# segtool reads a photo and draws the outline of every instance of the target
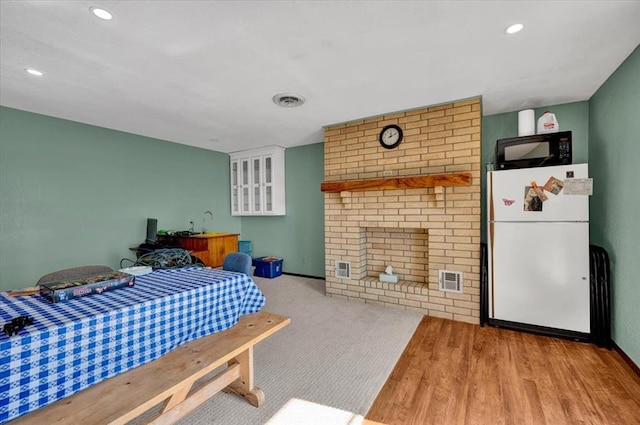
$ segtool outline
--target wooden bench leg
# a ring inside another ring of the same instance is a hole
[[[225,392],[237,394],[245,398],[252,405],[259,408],[263,403],[265,399],[263,391],[254,386],[253,352],[253,346],[251,346],[246,350],[244,351],[229,362],[228,365],[231,366],[235,364],[238,364],[240,368],[240,378],[222,390]]]
[[[230,383],[238,380],[240,375],[239,366],[237,364],[228,368],[211,379],[201,388],[187,398],[176,404],[171,403],[172,397],[169,401],[160,415],[148,423],[148,425],[166,425],[173,424],[206,401],[221,390]],[[167,407],[170,403],[172,407]]]
[[[165,412],[173,408],[184,401],[191,390],[192,384],[193,383],[189,382],[184,385],[178,390],[166,401],[162,412]]]

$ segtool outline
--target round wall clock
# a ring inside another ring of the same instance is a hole
[[[399,126],[395,125],[386,125],[382,130],[380,134],[379,139],[381,146],[387,149],[391,149],[397,147],[401,143],[403,136],[402,130]]]

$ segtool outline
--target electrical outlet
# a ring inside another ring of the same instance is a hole
[[[390,170],[385,170],[387,171],[383,171],[382,175],[385,177],[389,177],[394,176],[394,171]]]

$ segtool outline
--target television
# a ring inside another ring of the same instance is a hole
[[[150,244],[156,244],[157,242],[157,219],[153,218],[147,218],[147,222],[146,237],[145,243]]]

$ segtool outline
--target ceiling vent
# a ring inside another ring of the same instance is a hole
[[[305,98],[299,95],[290,93],[282,93],[274,95],[273,99],[274,103],[279,106],[288,108],[302,106],[305,102]]]

